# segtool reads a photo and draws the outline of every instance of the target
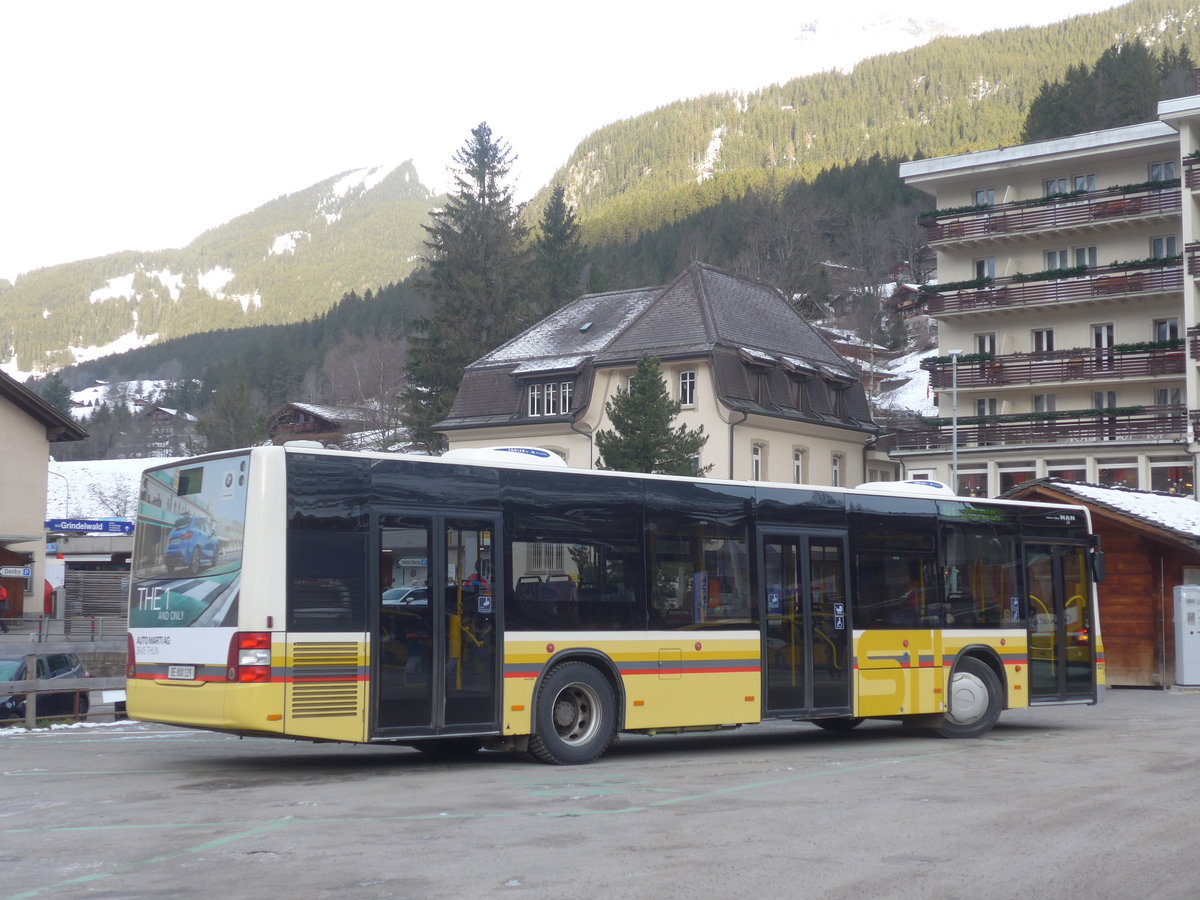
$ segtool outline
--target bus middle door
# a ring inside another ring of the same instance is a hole
[[[380,604],[376,632],[372,690],[376,736],[416,736],[493,733],[497,728],[498,662],[497,521],[489,517],[468,517],[406,515],[380,517]]]
[[[829,714],[850,713],[850,627],[847,604],[845,539],[842,535],[765,533],[761,538],[762,579],[766,592],[763,659],[765,688],[765,715],[820,713]]]

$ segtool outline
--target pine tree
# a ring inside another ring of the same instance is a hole
[[[596,432],[596,445],[600,455],[596,462],[597,468],[633,472],[698,476],[706,474],[713,466],[698,467],[699,453],[709,439],[702,427],[691,429],[683,425],[673,428],[671,424],[681,409],[680,403],[669,399],[659,360],[647,354],[640,359],[627,391],[619,388],[606,405],[606,413],[614,428]]]
[[[69,416],[72,408],[71,393],[69,388],[59,373],[54,372],[39,389],[39,393],[43,400],[60,412]]]
[[[426,226],[427,274],[420,287],[434,308],[429,317],[414,324],[416,332],[409,357],[405,420],[411,443],[435,454],[442,449],[440,437],[432,428],[449,414],[466,366],[516,333],[526,317],[522,299],[526,284],[527,255],[523,249],[527,232],[519,220],[520,209],[504,181],[515,158],[506,144],[494,138],[488,125],[482,122],[455,156],[455,190],[442,209],[433,215],[433,225]]]
[[[572,207],[567,206],[564,188],[560,185],[553,189],[540,221],[534,244],[535,267],[538,275],[537,302],[531,312],[531,319],[536,322],[579,294],[582,254],[580,245],[580,227]]]

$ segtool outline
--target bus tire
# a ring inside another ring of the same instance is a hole
[[[443,738],[412,742],[409,746],[426,755],[443,759],[466,759],[478,752],[482,748],[483,740],[476,738],[460,737],[458,738]]]
[[[529,742],[529,753],[542,762],[559,765],[589,764],[599,758],[611,743],[616,727],[615,701],[612,686],[596,668],[583,662],[572,661],[556,666],[547,674],[539,689],[535,707],[534,730]]]
[[[978,659],[967,657],[957,662],[950,679],[948,708],[936,730],[940,736],[950,738],[975,738],[987,733],[996,723],[1002,709],[1002,687],[999,679],[990,666]]]
[[[865,720],[861,717],[839,717],[835,718],[815,719],[811,723],[822,729],[832,733],[845,733],[850,731],[859,726]]]

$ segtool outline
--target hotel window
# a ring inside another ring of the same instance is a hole
[[[998,469],[999,492],[1002,493],[1016,486],[1036,478],[1035,462],[1029,461],[1024,462],[1007,462],[1000,465]]]
[[[1179,326],[1177,318],[1155,319],[1153,325],[1153,340],[1158,342],[1171,341],[1179,340]]]
[[[1155,388],[1155,404],[1158,406],[1179,406],[1182,402],[1182,392],[1180,387],[1174,387],[1170,388]]]
[[[1095,268],[1098,263],[1098,249],[1095,245],[1085,247],[1076,247],[1073,251],[1075,266],[1086,266],[1090,268]]]
[[[684,371],[679,373],[679,401],[682,407],[690,407],[695,405],[696,371]]]
[[[1138,488],[1138,472],[1136,460],[1116,459],[1098,459],[1097,479],[1100,485],[1134,488]]]
[[[1054,333],[1053,329],[1035,329],[1032,333],[1032,348],[1033,352],[1051,352],[1055,349],[1054,340]]]
[[[1112,409],[1116,408],[1117,404],[1117,396],[1115,391],[1095,391],[1093,394],[1093,409],[1099,410]]]
[[[751,481],[759,481],[763,480],[763,448],[761,444],[753,444],[751,451]]]
[[[1044,196],[1048,197],[1067,192],[1067,180],[1064,176],[1060,178],[1053,178],[1044,180]]]
[[[991,278],[995,278],[995,257],[977,259],[973,260],[976,279]]]
[[[1063,460],[1047,460],[1047,475],[1071,482],[1087,482],[1086,462],[1081,459],[1065,459]]]
[[[988,476],[985,468],[969,469],[959,468],[956,492],[959,496],[972,497],[988,497]]]
[[[797,484],[805,483],[805,465],[806,451],[802,449],[797,449],[793,451],[792,460],[793,482]]]
[[[1056,395],[1052,394],[1033,394],[1033,411],[1036,413],[1045,413],[1054,412],[1056,408]]]
[[[975,205],[982,205],[991,206],[995,204],[995,188],[983,189],[974,191]]]
[[[1053,250],[1045,251],[1045,270],[1050,270],[1067,268],[1069,265],[1069,258],[1068,251],[1064,249]]]
[[[996,335],[993,331],[988,333],[979,333],[974,335],[975,347],[975,352],[979,354],[990,354],[994,356],[996,352]]]
[[[1174,180],[1176,176],[1175,160],[1167,160],[1169,161],[1156,162],[1149,164],[1149,177],[1151,181],[1167,181]]]
[[[976,401],[976,415],[983,417],[990,416],[996,416],[999,412],[999,403],[998,399],[994,397],[988,398],[978,398]]]
[[[559,394],[558,385],[554,383],[544,385],[544,408],[546,416],[557,415],[559,411],[558,404]]]
[[[831,486],[838,487],[843,486],[843,457],[839,454],[834,453],[831,459]]]
[[[1187,457],[1179,457],[1171,460],[1150,460],[1150,489],[1154,491],[1191,496],[1193,491],[1194,475],[1191,459]]]
[[[541,384],[529,385],[528,392],[528,416],[541,416],[543,408],[542,404],[543,388]]]
[[[1162,259],[1160,258],[1172,257],[1178,254],[1178,246],[1176,234],[1151,237],[1150,241],[1151,257]]]
[[[1073,190],[1078,191],[1096,191],[1096,178],[1095,174],[1087,174],[1085,175],[1077,175],[1073,177]]]

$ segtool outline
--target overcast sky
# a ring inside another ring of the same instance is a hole
[[[181,0],[78,2],[10,0],[0,10],[0,279],[57,263],[120,251],[186,246],[199,232],[348,169],[413,159],[424,183],[443,189],[452,155],[481,120],[513,147],[517,195],[524,200],[544,184],[586,135],[604,125],[686,97],[730,89],[749,90],[914,43],[899,15],[942,22],[963,32],[1046,22],[1119,5],[1109,0],[1015,0],[989,5],[943,0],[862,0],[824,5],[755,0],[726,3],[611,0],[600,5],[551,0],[385,2],[348,0],[323,5],[294,0]],[[884,21],[890,28],[864,36],[861,27]]]

